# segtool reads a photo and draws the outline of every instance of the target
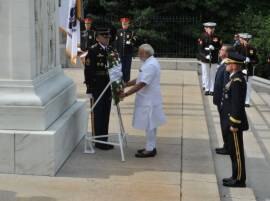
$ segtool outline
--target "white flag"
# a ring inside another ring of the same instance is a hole
[[[67,55],[71,58],[71,62],[76,65],[77,61],[78,46],[80,43],[80,23],[78,19],[77,20],[76,9],[76,0],[61,0],[61,5],[59,11],[59,19],[60,29],[66,32],[67,36],[66,49]]]
[[[60,6],[59,9],[59,26],[60,30],[65,32],[66,34],[67,32],[68,17],[69,13],[69,0],[61,0],[59,6]]]

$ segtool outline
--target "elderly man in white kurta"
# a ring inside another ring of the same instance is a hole
[[[157,154],[156,145],[156,136],[158,127],[165,123],[166,119],[162,106],[162,99],[160,85],[160,67],[159,63],[155,57],[154,59],[154,51],[152,47],[148,44],[144,44],[139,47],[138,55],[143,63],[139,71],[138,78],[131,81],[126,84],[127,87],[133,87],[131,89],[121,95],[123,99],[124,98],[132,94],[136,93],[135,106],[133,118],[133,127],[137,129],[145,130],[146,134],[146,144],[144,149],[140,149],[134,156],[141,158],[153,157]]]

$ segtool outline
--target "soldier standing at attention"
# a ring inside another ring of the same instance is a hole
[[[82,33],[81,36],[81,50],[85,52],[85,51],[89,50],[87,49],[89,48],[96,43],[95,35],[95,31],[93,29],[92,31],[92,26],[93,18],[92,20],[90,16],[88,16],[84,19],[85,29]]]
[[[215,34],[215,31],[216,23],[212,22],[208,22],[203,24],[204,25],[204,29],[205,31],[198,40],[198,53],[197,57],[200,62],[201,60],[202,74],[202,84],[203,88],[205,91],[205,95],[213,95],[214,89],[214,85],[215,77],[217,69],[218,57],[219,49],[221,48],[222,42],[220,38]]]
[[[250,107],[250,100],[252,87],[251,89],[254,72],[254,64],[255,66],[258,62],[258,58],[256,49],[252,46],[250,44],[250,40],[252,37],[250,34],[246,33],[242,33],[240,34],[239,35],[239,39],[240,43],[235,48],[240,54],[246,57],[246,59],[243,66],[244,71],[243,71],[245,75],[246,73],[247,88],[247,92],[245,104],[246,107]]]
[[[235,52],[231,52],[225,62],[227,66],[226,67],[226,71],[230,73],[230,80],[224,89],[221,105],[221,113],[227,114],[224,124],[227,124],[227,133],[229,141],[229,149],[232,166],[232,177],[223,179],[223,185],[229,187],[246,187],[246,180],[245,159],[244,152],[243,135],[243,131],[247,131],[249,127],[245,109],[245,103],[246,91],[247,85],[243,74],[241,70],[241,66],[246,58]]]
[[[111,37],[109,28],[106,24],[100,23],[95,27],[96,31],[96,39],[97,43],[88,49],[88,55],[86,56],[85,65],[85,72],[84,70],[85,78],[85,82],[87,89],[86,93],[90,99],[94,99],[96,101],[107,85],[110,81],[108,73],[106,68],[107,62],[107,57],[108,53],[112,51],[112,47],[108,45]],[[93,125],[92,123],[93,131],[95,136],[104,135],[108,135],[109,124],[112,96],[111,92],[111,88],[109,87],[98,103],[94,109],[93,116]],[[111,145],[99,143],[95,143],[95,147],[104,150],[109,150],[115,148]],[[105,137],[98,140],[101,140],[107,142],[109,138]]]
[[[219,154],[225,155],[229,155],[228,134],[226,131],[226,123],[224,126],[224,121],[227,118],[228,114],[221,113],[221,102],[223,94],[223,90],[226,85],[229,81],[229,72],[226,71],[226,66],[225,62],[228,56],[229,52],[231,52],[233,47],[231,45],[227,45],[223,44],[220,50],[219,55],[221,62],[218,67],[218,69],[216,75],[214,89],[213,103],[217,106],[217,109],[219,113],[220,118],[221,130],[223,141],[223,147],[219,148],[216,148],[216,153]]]
[[[130,29],[130,19],[128,18],[121,18],[120,20],[122,24],[122,28],[118,30],[117,31],[115,41],[115,46],[117,50],[120,55],[122,66],[123,78],[124,82],[128,82],[130,79],[130,74],[132,61],[133,49],[136,38],[134,31]]]

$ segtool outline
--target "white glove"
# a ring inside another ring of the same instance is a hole
[[[209,45],[209,50],[215,50],[215,47],[213,45]]]
[[[93,96],[91,92],[90,94],[86,94],[89,99],[93,99]]]
[[[243,72],[242,73],[246,75],[247,75],[247,70],[245,69],[241,71]]]
[[[208,54],[205,58],[208,60],[212,59],[211,58],[210,54],[209,56]]]
[[[248,57],[245,58],[247,59],[243,62],[246,63],[250,63],[250,58]]]
[[[131,43],[131,41],[129,40],[125,42],[127,43],[125,44],[130,45]]]

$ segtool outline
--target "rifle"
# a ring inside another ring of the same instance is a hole
[[[209,62],[209,66],[211,69],[212,63],[212,51],[215,49],[213,45],[209,45],[209,47],[206,47],[205,50],[208,51],[209,51],[209,57],[210,55]]]

